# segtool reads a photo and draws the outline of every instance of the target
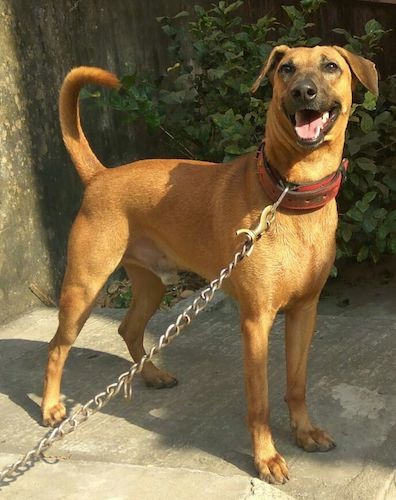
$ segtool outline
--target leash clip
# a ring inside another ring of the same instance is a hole
[[[286,195],[289,190],[289,186],[286,186],[280,197],[278,199],[273,205],[269,205],[265,207],[262,211],[260,216],[259,221],[256,227],[252,229],[242,228],[236,231],[236,235],[246,234],[250,240],[252,244],[246,255],[249,257],[253,249],[253,244],[260,239],[263,234],[269,230],[271,226],[275,219],[277,209]]]

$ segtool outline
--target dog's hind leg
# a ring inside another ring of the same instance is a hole
[[[291,426],[295,435],[297,445],[307,451],[326,451],[331,449],[336,445],[327,432],[312,425],[308,413],[306,402],[306,392],[307,362],[309,350],[315,327],[316,320],[317,298],[311,301],[286,311],[286,350],[287,372],[287,390],[285,399],[289,407]]]
[[[63,369],[70,349],[88,317],[98,294],[108,277],[120,262],[127,242],[127,229],[122,230],[123,224],[113,225],[110,220],[106,225],[101,219],[97,224],[80,214],[74,223],[69,241],[68,252],[68,263],[62,288],[59,307],[59,325],[56,333],[49,345],[48,360],[45,375],[42,407],[43,423],[47,425],[54,425],[62,420],[65,415],[65,409],[60,400],[60,391]],[[117,231],[113,231],[112,227],[117,227]]]
[[[119,332],[125,341],[129,351],[134,361],[139,362],[145,353],[143,342],[145,328],[147,323],[160,304],[166,289],[161,280],[153,273],[147,269],[136,265],[123,263],[132,284],[132,299],[130,307],[126,315],[119,328]],[[151,361],[147,361],[144,365],[142,371],[142,375],[147,385],[157,388],[167,388],[172,387],[177,384],[176,378],[172,375],[164,371],[157,368]]]

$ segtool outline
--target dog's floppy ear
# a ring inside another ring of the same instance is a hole
[[[275,47],[271,52],[268,58],[264,63],[260,72],[257,78],[252,87],[253,94],[259,88],[260,84],[266,75],[271,73],[275,68],[278,63],[285,53],[290,48],[286,45],[280,45]],[[272,79],[270,74],[270,78],[272,82]]]
[[[378,96],[378,76],[376,68],[374,63],[362,57],[352,53],[347,50],[343,48],[338,46],[333,46],[342,56],[347,62],[350,67],[353,74],[370,92],[377,96]]]

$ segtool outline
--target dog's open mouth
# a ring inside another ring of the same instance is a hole
[[[315,147],[322,143],[326,135],[331,129],[339,114],[340,109],[339,105],[335,105],[328,110],[323,112],[310,109],[303,109],[298,111],[290,117],[296,133],[297,135],[297,142],[304,147]]]

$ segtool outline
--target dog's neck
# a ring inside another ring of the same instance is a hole
[[[277,170],[281,177],[288,181],[297,183],[314,182],[329,175],[337,170],[341,162],[343,150],[344,138],[334,137],[329,141],[325,141],[317,149],[309,150],[305,149],[298,145],[295,138],[289,132],[290,126],[284,113],[274,111],[271,105],[268,111],[266,128],[265,133],[265,156],[273,169]],[[345,134],[345,129],[338,133]]]

